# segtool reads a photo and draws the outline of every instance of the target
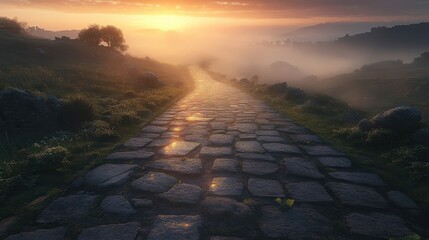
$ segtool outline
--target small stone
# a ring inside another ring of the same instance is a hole
[[[258,175],[267,175],[272,174],[278,171],[279,168],[277,164],[274,164],[265,162],[250,160],[243,160],[242,165],[242,171],[249,174]]]
[[[204,211],[211,216],[215,217],[224,218],[231,218],[229,217],[244,219],[248,217],[253,215],[251,208],[247,205],[241,202],[239,202],[233,199],[221,197],[207,197],[202,201],[201,205]]]
[[[207,158],[228,157],[231,157],[232,155],[232,148],[230,147],[203,147],[200,152],[199,155],[200,157]]]
[[[309,144],[316,143],[321,143],[323,142],[319,137],[315,135],[299,134],[291,134],[293,135],[289,135],[289,136],[292,140],[293,141],[297,143]]]
[[[314,156],[345,156],[345,153],[339,151],[329,146],[302,146],[302,147],[309,155]]]
[[[399,238],[401,239],[413,235],[409,228],[405,224],[404,220],[397,216],[379,213],[363,214],[356,213],[352,213],[346,216],[346,221],[349,228],[352,233],[373,237],[386,239]]]
[[[137,180],[133,181],[131,185],[132,187],[142,191],[154,192],[155,193],[160,193],[168,191],[171,187],[177,183],[177,179],[176,178],[171,176],[164,173],[156,172],[150,172],[145,175]]]
[[[78,238],[78,240],[135,240],[137,236],[140,227],[140,223],[134,222],[119,224],[115,224],[103,225],[90,228],[83,229],[81,233]]]
[[[298,147],[291,145],[280,143],[266,143],[261,145],[270,153],[282,153],[297,154],[301,154],[301,152]]]
[[[279,207],[267,206],[262,208],[262,217],[260,221],[260,227],[264,233],[266,235],[271,238],[276,238],[296,240],[313,239],[332,239],[328,236],[334,234],[331,222],[324,216],[315,209],[310,207],[301,207],[295,206],[285,211],[281,211]]]
[[[331,182],[326,184],[326,186],[340,201],[343,204],[351,206],[366,207],[376,208],[381,209],[385,209],[388,205],[386,200],[378,193],[373,189],[366,187],[359,186],[350,184],[333,182]]]
[[[330,176],[336,179],[348,181],[354,183],[361,184],[365,184],[374,186],[378,186],[378,187],[387,185],[385,183],[378,175],[369,173],[351,172],[332,172],[334,173],[329,173]]]
[[[238,141],[237,143],[236,141],[235,147],[237,152],[252,153],[263,153],[266,151],[262,147],[260,143],[256,141]]]
[[[257,140],[261,142],[272,143],[279,143],[284,142],[284,138],[283,137],[275,136],[259,136],[258,135]]]
[[[5,239],[8,240],[49,240],[64,240],[65,238],[66,228],[62,227],[58,228],[50,229],[41,229],[31,232],[25,232],[13,235],[10,236]]]
[[[116,196],[108,196],[102,201],[100,206],[103,211],[111,214],[123,216],[129,216],[134,214],[137,212],[125,198],[125,197],[118,195],[114,195]]]
[[[239,134],[239,138],[243,140],[252,140],[256,138],[257,137],[256,134]]]
[[[254,133],[256,133],[256,135],[261,136],[280,136],[280,133],[278,131],[272,130],[258,130]]]
[[[298,202],[306,203],[327,202],[333,202],[333,201],[332,197],[328,194],[323,186],[317,182],[299,182],[295,183],[291,183],[286,185],[286,188],[291,197],[292,198],[296,200]]]
[[[200,143],[192,142],[178,141],[174,141],[168,145],[161,150],[160,153],[167,156],[185,156],[195,149],[199,146],[200,146]]]
[[[152,152],[148,152],[144,150],[139,150],[137,151],[117,152],[111,154],[106,157],[106,160],[129,161],[130,160],[146,160],[151,159],[154,155],[154,153]]]
[[[178,215],[158,215],[154,222],[153,226],[148,235],[147,240],[175,240],[179,239],[188,240],[200,240],[200,230],[202,227],[202,220],[200,216]]]
[[[165,159],[160,159],[153,162],[148,165],[156,169],[160,169],[171,172],[186,174],[193,175],[197,175],[202,173],[203,169],[201,160],[197,158],[169,158]]]
[[[160,197],[169,201],[169,202],[176,203],[191,204],[195,204],[198,202],[202,195],[203,191],[199,186],[188,184],[183,183],[181,184],[177,184],[173,186],[170,190],[159,195]]]
[[[293,158],[287,158],[283,159],[282,163],[284,164],[286,170],[286,174],[288,175],[292,175],[311,178],[317,179],[321,179],[324,178],[323,174],[317,169],[316,165],[309,161],[302,158],[295,157]]]
[[[138,169],[138,165],[120,164],[105,164],[96,168],[85,174],[83,178],[83,182],[85,185],[101,187],[103,188],[108,187],[113,187],[118,186],[123,184],[129,180],[129,175],[134,172]]]
[[[344,157],[320,157],[318,159],[321,164],[327,167],[331,167],[336,168],[336,167],[341,168],[347,168],[351,167],[351,163],[349,159]]]
[[[148,126],[142,129],[144,130],[141,130],[145,133],[162,133],[167,131],[168,129],[167,127],[153,126]]]
[[[148,208],[153,206],[153,201],[149,199],[139,199],[135,198],[131,201],[133,205],[133,206],[137,208]]]
[[[136,138],[132,138],[128,140],[128,141],[124,143],[124,146],[130,148],[141,148],[145,146],[154,140],[150,138],[142,138],[138,137]]]
[[[223,177],[219,177],[217,178],[213,178],[209,190],[209,192],[215,195],[224,196],[238,196],[242,194],[243,190],[243,185],[240,181],[240,180],[236,178]]]
[[[284,191],[280,183],[280,182],[273,180],[269,180],[253,178],[248,179],[248,189],[253,195],[261,197],[283,197],[285,196]]]
[[[95,203],[98,196],[94,195],[84,194],[80,194],[76,195],[71,195],[63,197],[57,198],[52,202],[42,211],[37,220],[38,223],[43,223],[66,222],[72,222],[80,219],[86,216],[90,209]]]
[[[234,173],[238,171],[238,164],[237,160],[234,159],[220,158],[219,159],[215,159],[212,169],[212,172],[216,173],[225,172],[230,172]]]
[[[247,153],[238,153],[237,156],[240,159],[244,159],[255,160],[264,161],[275,162],[276,160],[271,155],[267,154],[248,153]]]
[[[214,134],[209,137],[209,143],[213,145],[217,145],[219,146],[226,145],[230,145],[233,143],[234,139],[235,138],[231,135],[223,134]]]
[[[411,199],[403,193],[398,191],[391,191],[387,193],[387,195],[388,199],[395,205],[400,208],[404,209],[408,209],[417,210],[421,208]]]

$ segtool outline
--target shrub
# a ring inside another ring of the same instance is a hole
[[[344,128],[334,131],[335,134],[339,137],[346,140],[347,141],[352,144],[358,145],[362,145],[366,136],[367,135],[358,129],[359,128],[354,127],[350,127],[348,128]]]
[[[95,118],[95,110],[92,103],[86,99],[81,97],[76,97],[78,98],[73,98],[65,103],[65,105],[63,106],[59,115],[59,122],[62,127],[68,129],[76,129],[82,126],[82,124]]]
[[[395,164],[408,168],[410,171],[410,175],[413,179],[418,180],[425,179],[429,177],[429,147],[424,146],[420,145],[414,145],[410,146],[404,146],[400,147],[382,155],[381,157]]]
[[[275,94],[282,94],[286,93],[289,88],[287,82],[281,82],[283,83],[279,83],[271,85],[268,87],[268,91]]]
[[[121,126],[126,125],[136,124],[141,122],[141,119],[136,112],[132,111],[121,111],[123,112],[115,113],[112,117],[112,123],[115,125]]]
[[[83,128],[80,132],[80,135],[84,137],[84,138],[93,139],[104,141],[112,141],[118,139],[118,135],[111,126],[107,122],[99,120],[95,120],[97,121],[88,122],[84,124]]]
[[[35,172],[45,172],[66,171],[70,165],[70,152],[66,148],[59,146],[53,147],[44,147],[39,151],[35,153],[30,154],[28,157],[29,162]]]
[[[391,146],[397,142],[398,141],[398,137],[396,133],[392,130],[386,129],[374,129],[368,132],[366,137],[365,142],[368,146],[373,146],[377,147],[384,146]]]
[[[16,18],[14,19],[9,18],[5,17],[0,17],[0,30],[2,30],[3,29],[12,33],[20,34],[25,32],[25,28],[26,24],[22,22],[19,22]]]

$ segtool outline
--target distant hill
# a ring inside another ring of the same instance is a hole
[[[392,49],[403,50],[418,49],[424,51],[429,51],[429,22],[406,25],[400,25],[392,27],[378,27],[372,28],[370,32],[358,34],[352,36],[348,35],[340,38],[333,43],[336,45],[342,45],[350,47],[381,50]]]
[[[328,23],[323,23],[311,26],[306,27],[290,32],[281,36],[284,38],[287,38],[293,41],[304,42],[332,41],[344,36],[348,34],[351,35],[367,32],[370,29],[377,26],[393,26],[399,23],[392,23],[370,22],[332,22]]]
[[[381,62],[369,65],[365,65],[351,73],[337,76],[326,80],[320,81],[315,89],[344,101],[351,105],[371,112],[375,112],[399,105],[411,105],[419,107],[423,112],[423,117],[429,121],[429,52],[423,54],[419,57],[414,59],[412,63],[406,64],[398,60]]]
[[[37,26],[33,26],[35,27],[28,27],[26,30],[27,33],[31,35],[36,37],[54,40],[57,36],[58,37],[60,38],[64,36],[73,39],[77,38],[80,31],[81,30],[72,30],[54,31],[46,30]]]

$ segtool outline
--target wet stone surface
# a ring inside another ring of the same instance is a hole
[[[301,239],[305,240],[318,239],[399,239],[413,232],[423,235],[416,221],[419,208],[411,199],[390,186],[386,186],[378,176],[354,169],[344,153],[321,141],[319,137],[269,106],[236,88],[214,80],[202,69],[191,67],[190,72],[194,81],[194,90],[155,119],[138,134],[120,146],[105,159],[105,164],[94,168],[76,180],[61,196],[48,203],[31,226],[24,226],[22,235],[12,236],[6,239],[59,239],[148,240],[209,239],[218,240]],[[296,200],[290,208],[286,203],[288,198]]]

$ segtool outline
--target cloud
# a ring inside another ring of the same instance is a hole
[[[230,0],[205,0],[207,1],[198,0],[87,0],[0,0],[0,6],[5,5],[16,7],[22,7],[45,8],[74,12],[106,12],[130,14],[146,14],[154,13],[179,14],[203,16],[228,17],[271,18],[291,18],[314,17],[363,17],[368,16],[372,17],[377,16],[381,17],[386,16],[429,16],[429,0]]]

